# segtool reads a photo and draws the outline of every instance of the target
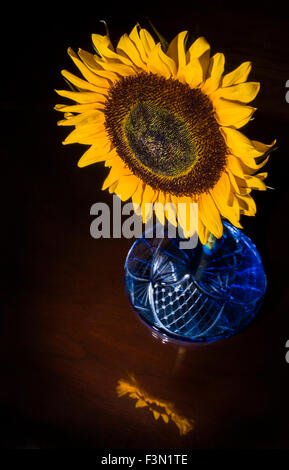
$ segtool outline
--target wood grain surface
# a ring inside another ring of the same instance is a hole
[[[2,41],[6,45],[2,56],[4,84],[1,88],[1,111],[3,122],[1,129],[2,180],[2,255],[3,277],[1,286],[4,309],[1,315],[1,382],[0,399],[2,446],[6,448],[106,448],[135,449],[139,448],[194,449],[272,449],[289,447],[289,365],[285,360],[285,343],[289,338],[288,249],[289,103],[285,102],[286,82],[289,78],[289,22],[282,4],[268,7],[247,3],[234,7],[221,2],[196,7],[193,3],[154,5],[119,5],[118,9],[81,2],[78,8],[47,4],[36,10],[26,5],[18,8],[16,17],[7,8],[8,31]],[[60,75],[60,69],[75,70],[66,53],[67,46],[91,50],[90,33],[104,31],[98,20],[107,19],[113,41],[131,29],[137,21],[147,26],[146,15],[169,40],[181,30],[187,29],[196,35],[204,35],[212,45],[213,52],[222,51],[226,57],[226,70],[230,71],[246,59],[253,62],[252,80],[261,81],[261,90],[254,104],[258,109],[253,120],[244,131],[249,137],[268,143],[277,138],[279,146],[267,166],[269,173],[267,184],[276,189],[255,195],[258,211],[256,218],[243,218],[244,231],[256,244],[263,260],[268,279],[268,291],[263,305],[255,321],[241,333],[229,339],[205,345],[165,343],[153,336],[151,330],[139,320],[129,304],[124,290],[123,267],[132,239],[91,239],[89,229],[92,218],[89,214],[92,203],[102,201],[112,205],[111,196],[100,189],[107,170],[101,164],[79,169],[76,163],[85,149],[80,145],[61,146],[67,130],[55,126],[60,116],[52,108],[60,100],[53,90],[65,87]],[[135,401],[126,396],[118,398],[116,388],[119,379],[127,379],[131,373],[148,394],[173,404],[179,413],[195,422],[194,429],[182,437],[173,421],[155,420],[148,408],[135,408]]]

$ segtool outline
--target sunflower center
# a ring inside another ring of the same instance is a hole
[[[180,82],[174,79],[167,79],[154,74],[145,72],[132,76],[122,77],[110,87],[104,109],[106,131],[119,156],[136,176],[156,190],[160,190],[179,196],[190,196],[203,193],[214,187],[221,175],[226,165],[227,148],[214,114],[214,110],[210,99],[198,89],[191,89],[189,85]]]
[[[161,175],[176,176],[186,172],[191,166],[195,158],[194,146],[191,140],[186,124],[167,110],[151,103],[144,103],[142,102],[135,105],[129,113],[124,125],[125,132],[130,146],[136,157],[147,167],[157,174]]]

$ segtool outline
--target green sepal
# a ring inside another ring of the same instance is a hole
[[[155,27],[149,18],[147,18],[148,21],[151,27],[158,38],[161,44],[162,50],[166,53],[168,49],[169,45],[168,41],[163,37]]]
[[[109,38],[110,37],[109,30],[107,24],[105,20],[100,20],[100,23],[103,23],[105,27],[106,34]]]
[[[65,82],[66,82],[69,87],[71,91],[76,92],[80,91],[64,77],[63,78]]]

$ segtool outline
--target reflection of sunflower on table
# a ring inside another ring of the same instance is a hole
[[[193,430],[194,428],[194,420],[180,415],[176,410],[174,404],[168,402],[151,396],[138,384],[134,376],[130,374],[129,380],[120,379],[116,388],[117,395],[120,397],[127,395],[131,398],[137,400],[135,404],[135,408],[142,408],[147,407],[157,421],[161,417],[163,421],[167,424],[171,421],[175,423],[179,430],[180,435],[184,435]]]
[[[240,214],[255,215],[256,207],[250,194],[252,189],[266,190],[264,179],[268,173],[254,174],[268,161],[268,154],[275,142],[269,145],[249,139],[238,130],[250,120],[256,108],[247,105],[254,99],[260,88],[259,82],[246,82],[252,64],[246,61],[233,71],[224,75],[224,55],[220,52],[210,57],[210,47],[205,38],[200,37],[187,47],[187,31],[181,32],[168,44],[161,38],[157,43],[147,30],[136,25],[129,35],[125,34],[121,37],[115,50],[108,35],[92,34],[96,55],[79,49],[78,55],[69,49],[70,56],[83,75],[83,80],[67,71],[62,71],[63,76],[73,85],[73,91],[57,90],[58,94],[77,102],[72,105],[57,104],[55,109],[64,112],[65,119],[57,124],[76,127],[65,140],[65,144],[78,142],[90,146],[78,162],[80,167],[102,161],[111,168],[102,188],[120,196],[123,201],[132,198],[136,212],[142,215],[145,222],[153,213],[145,208],[145,203],[161,202],[155,208],[157,217],[164,225],[166,217],[173,225],[181,224],[186,236],[190,235],[188,211],[190,202],[198,202],[198,235],[203,244],[207,242],[210,232],[219,239],[223,232],[221,216],[240,228]],[[162,207],[169,202],[168,208]]]

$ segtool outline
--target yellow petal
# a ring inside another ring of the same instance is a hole
[[[92,41],[95,48],[100,55],[103,55],[102,52],[103,49],[106,52],[107,49],[111,53],[115,52],[112,44],[108,35],[92,34]]]
[[[237,197],[240,207],[241,212],[246,215],[250,216],[254,216],[256,213],[256,205],[253,199],[250,195],[244,196],[240,196],[238,195]]]
[[[66,138],[62,143],[65,145],[75,143],[79,143],[87,145],[92,145],[98,142],[107,142],[110,146],[110,142],[105,130],[104,129],[103,125],[99,124],[97,127],[94,123],[88,125],[76,127]]]
[[[247,176],[245,180],[246,181],[246,185],[253,189],[264,191],[267,189],[266,184],[262,181],[267,177],[268,173],[264,172],[265,173],[260,173],[256,175],[252,176]]]
[[[155,201],[155,202],[159,202],[163,207],[165,206],[166,196],[164,192],[163,191],[159,191],[154,194],[156,194]]]
[[[237,214],[238,218],[240,217],[240,206],[239,202],[238,197],[234,192],[232,189],[229,200],[229,207],[231,207],[233,212],[233,213]],[[242,226],[238,227],[241,228],[242,228]],[[237,225],[236,225],[237,227],[239,226]]]
[[[199,214],[202,221],[205,226],[216,238],[220,238],[223,233],[223,226],[221,221],[220,214],[210,194],[204,193],[200,195],[198,202],[199,206]]]
[[[92,91],[96,93],[105,94],[106,94],[106,90],[107,89],[98,87],[86,81],[81,79],[68,71],[62,69],[61,73],[68,81],[80,89],[85,90]]]
[[[103,184],[102,189],[103,190],[107,189],[113,183],[120,180],[121,177],[125,175],[129,176],[131,174],[129,168],[125,167],[121,159],[118,159],[114,165],[112,167],[108,175]]]
[[[246,183],[245,179],[242,179],[234,175],[228,171],[228,173],[231,183],[235,190],[235,193],[236,197],[242,196],[246,196],[250,194],[252,190]]]
[[[253,145],[258,152],[260,152],[260,155],[264,155],[265,153],[269,152],[272,147],[276,144],[276,139],[272,142],[273,143],[268,145],[258,141],[253,140],[251,141]]]
[[[187,55],[188,55],[188,59],[193,58],[198,58],[202,56],[207,52],[210,52],[210,46],[206,39],[203,37],[198,37],[192,44],[188,50]]]
[[[110,83],[104,78],[97,76],[95,72],[97,72],[99,68],[93,58],[93,55],[85,51],[79,50],[79,55],[83,53],[83,57],[81,59],[85,58],[85,62],[82,62],[75,52],[70,48],[68,48],[68,54],[80,71],[85,79],[90,83],[96,85],[97,87],[108,88]]]
[[[247,103],[251,101],[255,98],[258,93],[260,89],[260,83],[256,82],[247,82],[243,83],[224,88],[220,88],[210,97],[213,99],[221,98],[233,101],[238,101],[242,102]]]
[[[187,83],[191,88],[194,88],[201,84],[201,83],[203,79],[203,70],[201,65],[199,59],[195,58],[192,58],[188,64],[179,72],[179,79],[183,79],[183,81]]]
[[[241,178],[244,177],[244,170],[241,163],[241,160],[233,155],[229,155],[227,159],[227,166],[230,171],[235,175],[241,177]]]
[[[154,205],[154,208],[157,219],[159,220],[162,225],[165,225],[165,212],[164,208],[165,204],[165,196],[163,192],[161,191],[159,191],[156,201]]]
[[[148,185],[146,185],[143,193],[142,202],[142,212],[143,222],[145,223],[151,218],[152,214],[152,203],[155,199],[155,190],[154,190]]]
[[[146,64],[148,55],[147,56],[146,50],[142,41],[140,38],[139,30],[140,28],[138,24],[132,29],[132,30],[130,34],[129,33],[129,38],[132,40],[135,45],[137,50],[138,50],[140,56],[143,63]]]
[[[205,93],[209,94],[213,92],[219,87],[220,81],[224,71],[225,58],[224,54],[220,53],[217,53],[210,59],[207,74],[207,78],[203,86],[202,87],[202,91]]]
[[[155,42],[150,33],[145,29],[140,29],[140,34],[139,32],[141,42],[142,42],[145,52],[147,56],[148,57],[155,46]]]
[[[136,402],[135,407],[137,408],[141,407],[145,407],[149,405],[142,399],[140,399]]]
[[[176,207],[170,195],[171,194],[166,194],[165,207],[165,215],[168,220],[172,226],[177,227],[178,223],[177,222],[177,218]]]
[[[160,416],[160,413],[155,410],[152,410],[155,420],[158,420]]]
[[[115,189],[115,194],[116,194],[120,197],[122,201],[126,201],[127,200],[133,195],[136,190],[138,186],[138,179],[133,175],[129,176],[122,176],[122,177],[119,181]]]
[[[242,83],[246,81],[251,70],[252,66],[251,62],[248,61],[241,64],[241,65],[231,72],[225,75],[224,76],[222,82],[222,87],[226,87],[237,84]]]
[[[104,122],[104,114],[98,110],[89,110],[89,111],[76,115],[75,115],[71,113],[65,113],[64,118],[65,116],[65,119],[57,122],[57,125],[61,126],[65,126],[84,125],[94,122],[96,125],[99,124],[103,124]]]
[[[142,187],[144,186],[142,182],[141,183],[139,179],[137,188],[136,190],[132,196],[132,200],[134,208],[135,211],[137,215],[141,215],[141,206],[144,188]]]
[[[245,179],[246,175],[250,175],[255,172],[262,167],[267,163],[269,157],[267,157],[260,165],[256,164],[254,159],[244,158],[242,159],[237,157],[233,155],[229,155],[227,161],[227,167],[233,174],[234,175],[239,177]],[[246,163],[250,164],[254,167],[253,168],[247,165],[246,164]]]
[[[202,221],[202,220],[199,213],[198,222],[198,235],[201,243],[204,245],[207,243],[208,237],[210,232],[209,231]]]
[[[161,415],[164,422],[167,423],[169,422],[169,419],[168,415],[167,415],[164,413],[161,414]]]
[[[188,31],[184,31],[180,33],[170,42],[167,52],[167,55],[173,60],[176,65],[178,71],[185,67],[186,63],[186,58],[185,45],[188,34]]]
[[[256,109],[250,106],[244,105],[236,102],[228,101],[221,98],[214,100],[214,105],[216,114],[216,118],[218,122],[221,126],[231,126],[235,128],[239,128],[245,125],[251,118]]]
[[[104,103],[106,100],[106,96],[102,94],[88,91],[89,92],[76,92],[65,90],[55,90],[59,95],[68,98],[81,104],[94,103]]]
[[[149,71],[164,77],[168,79],[176,74],[176,67],[174,61],[163,52],[159,42],[154,48],[151,53],[148,59],[147,66]]]
[[[94,46],[98,53],[102,56],[105,61],[110,61],[119,62],[126,65],[132,65],[132,63],[130,59],[123,56],[115,52],[109,37],[107,35],[103,36],[98,34],[92,34],[92,41]]]
[[[240,194],[240,188],[238,182],[238,177],[236,177],[233,173],[228,170],[227,173],[229,177],[231,184],[234,189],[235,193]]]
[[[187,238],[191,237],[198,229],[197,224],[197,219],[195,209],[195,207],[190,205],[194,202],[190,197],[181,197],[178,199],[177,214],[179,223],[183,230],[184,236]]]
[[[81,113],[92,110],[97,110],[105,108],[103,103],[88,103],[88,104],[68,105],[59,104],[55,105],[54,109],[61,112],[68,112],[72,113],[76,112],[77,113]]]
[[[118,183],[118,181],[115,182],[111,185],[109,186],[108,190],[110,194],[113,194]]]
[[[207,76],[207,72],[209,64],[210,56],[210,46],[206,39],[203,37],[199,37],[190,47],[187,53],[188,62],[193,58],[198,58],[201,66],[202,68],[203,75],[202,80],[205,80]]]
[[[150,203],[154,201],[155,199],[155,190],[150,186],[146,184],[144,189],[142,202],[145,203]]]
[[[117,52],[121,55],[125,54],[136,66],[142,69],[146,69],[146,66],[141,57],[140,53],[134,43],[131,39],[127,34],[124,34],[120,39],[117,46]]]
[[[89,121],[83,124],[84,123],[77,124],[74,129],[68,137],[66,141],[70,140],[70,135],[71,137],[73,136],[77,138],[83,136],[93,135],[97,136],[100,134],[107,136],[103,120],[99,121],[91,119]],[[70,144],[73,141],[71,140]],[[77,142],[77,140],[74,141]]]
[[[97,62],[96,56],[86,51],[79,49],[78,54],[81,59],[88,70],[92,72],[98,82],[95,84],[101,83],[105,83],[105,85],[98,85],[108,87],[110,86],[109,82],[115,82],[118,78],[116,74],[110,71],[106,71],[101,67],[101,63]],[[83,76],[88,79],[86,75]],[[92,83],[95,83],[90,80]]]
[[[239,205],[229,205],[229,201],[231,189],[230,181],[227,173],[223,172],[218,182],[210,192],[219,211],[222,216],[230,221],[234,226],[241,228],[239,221],[240,217]]]
[[[144,202],[142,202],[141,209],[141,211],[143,223],[147,223],[151,218],[153,214],[153,207],[152,203]]]
[[[226,127],[221,127],[220,129],[225,139],[227,145],[231,151],[233,155],[234,155],[242,159],[249,166],[256,169],[260,168],[264,163],[257,165],[254,159],[261,156],[270,151],[270,149],[275,145],[276,141],[275,139],[272,144],[268,145],[255,141],[249,139],[242,133],[235,129],[230,128]]]
[[[211,191],[216,197],[220,204],[217,205],[220,205],[227,204],[229,199],[231,188],[230,182],[228,176],[225,172],[223,172],[219,180]]]
[[[115,150],[108,152],[106,148],[100,148],[93,145],[82,155],[82,156],[78,162],[78,167],[84,167],[101,161],[105,161],[110,159],[114,157],[116,153],[115,154]]]
[[[120,76],[129,76],[134,75],[137,73],[136,69],[133,65],[133,64],[129,65],[123,64],[116,61],[110,61],[108,62],[104,62],[102,63],[102,67],[108,74],[113,73],[117,74]]]

